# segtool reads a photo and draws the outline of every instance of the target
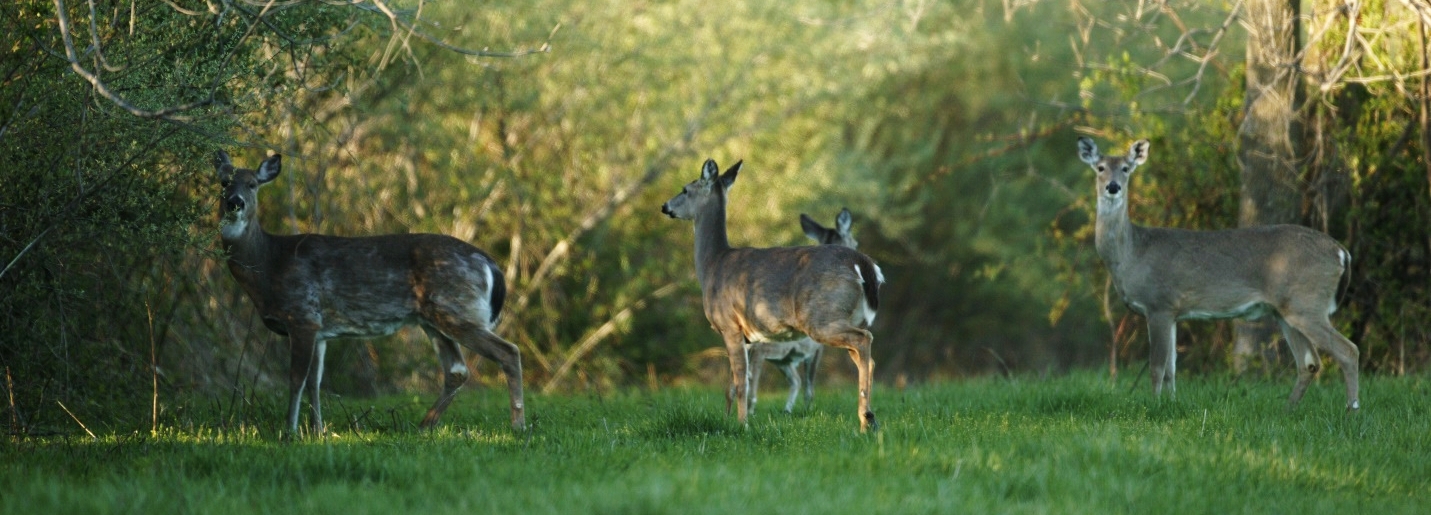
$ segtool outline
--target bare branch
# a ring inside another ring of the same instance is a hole
[[[74,72],[91,84],[97,93],[123,109],[138,117],[186,121],[190,118],[174,115],[180,113],[215,103],[214,92],[210,90],[208,98],[191,103],[154,110],[147,110],[139,108],[114,92],[96,75],[88,70],[80,63],[72,40],[69,22],[62,0],[55,0],[56,15],[65,51],[65,57]]]
[[[657,289],[647,296],[622,309],[600,326],[588,333],[567,355],[563,360],[561,364],[542,387],[542,393],[551,393],[577,362],[597,346],[596,345],[616,331],[618,325],[629,319],[634,312],[644,308],[649,301],[661,298],[677,290],[677,283],[669,283]]]
[[[404,20],[379,0],[373,0],[376,6],[372,8],[354,4],[356,8],[382,14],[387,17],[393,25],[395,33],[404,30],[421,39],[446,50],[474,57],[491,57],[512,58],[541,53],[549,53],[551,49],[551,40],[562,26],[559,22],[550,32],[546,41],[539,47],[535,49],[522,49],[507,51],[475,50],[454,46],[424,32],[417,30],[414,23],[410,23]]]

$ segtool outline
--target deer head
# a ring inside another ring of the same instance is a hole
[[[1148,140],[1139,140],[1132,143],[1126,156],[1102,156],[1093,140],[1082,136],[1078,141],[1078,154],[1080,159],[1092,167],[1098,173],[1096,182],[1100,205],[1115,208],[1123,207],[1126,203],[1128,179],[1133,171],[1147,160],[1150,145]]]
[[[722,174],[717,175],[718,167],[714,160],[708,158],[703,165],[700,177],[686,185],[680,194],[663,204],[661,212],[675,219],[692,220],[711,202],[724,202],[726,193],[736,180],[743,161],[739,161]]]
[[[250,225],[256,225],[258,208],[257,191],[260,186],[269,182],[278,176],[281,168],[281,156],[276,154],[263,161],[257,169],[238,168],[233,165],[228,154],[220,149],[214,157],[214,166],[222,188],[220,208],[220,221],[221,233],[224,239],[235,239],[244,233]]]
[[[837,215],[835,228],[826,228],[805,214],[800,214],[800,221],[803,232],[806,236],[822,245],[838,245],[848,247],[853,249],[858,247],[858,241],[852,236],[852,216],[848,208],[842,208],[841,212]]]

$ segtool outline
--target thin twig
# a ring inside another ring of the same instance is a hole
[[[98,438],[66,407],[65,407],[63,403],[57,400],[57,404],[85,431],[93,440]]]

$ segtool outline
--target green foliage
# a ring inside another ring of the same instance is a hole
[[[416,421],[426,400],[392,397],[353,413],[356,424],[330,423],[338,435],[285,443],[272,437],[277,422],[243,430],[210,426],[212,412],[189,412],[153,437],[126,433],[25,439],[0,446],[0,482],[7,485],[0,512],[170,512],[175,511],[389,513],[393,511],[523,513],[611,512],[690,513],[781,512],[1128,513],[1158,510],[1182,513],[1279,513],[1335,511],[1423,512],[1431,475],[1424,458],[1429,425],[1419,402],[1429,389],[1423,378],[1368,377],[1364,409],[1343,414],[1338,382],[1320,381],[1297,411],[1282,406],[1292,379],[1234,382],[1221,377],[1184,381],[1177,401],[1158,400],[1129,381],[1111,385],[1105,377],[1084,373],[1050,379],[981,379],[876,392],[875,406],[886,424],[878,434],[857,434],[852,389],[821,390],[812,410],[789,415],[760,412],[744,430],[722,413],[722,394],[714,388],[531,397],[532,434],[515,434],[506,429],[503,392],[460,397],[442,428],[423,433],[389,420]]]

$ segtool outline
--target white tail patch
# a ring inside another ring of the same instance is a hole
[[[851,322],[857,325],[862,325],[866,327],[872,326],[876,315],[876,311],[872,307],[867,297],[862,297],[862,301],[859,307],[851,316]],[[860,270],[858,264],[852,267],[860,283],[864,285],[865,279]],[[881,285],[883,282],[883,278],[882,273],[876,264],[875,269],[877,279]]]

